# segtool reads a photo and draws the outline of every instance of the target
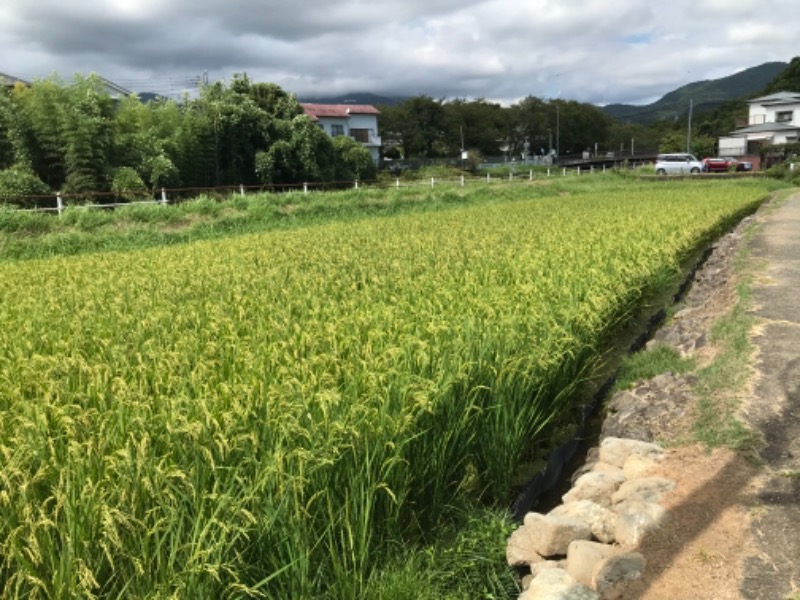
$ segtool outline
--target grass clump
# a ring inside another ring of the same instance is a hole
[[[697,365],[693,357],[682,357],[674,348],[664,345],[657,345],[652,349],[632,354],[623,361],[621,372],[615,384],[614,391],[629,389],[637,380],[649,379],[662,373],[669,372],[676,374],[681,374],[693,371]]]
[[[745,281],[738,286],[739,299],[732,312],[718,320],[712,328],[711,340],[721,348],[712,363],[698,371],[699,383],[698,387],[699,399],[694,429],[695,439],[710,448],[727,447],[735,450],[750,451],[758,445],[758,436],[743,423],[736,415],[739,405],[737,393],[745,384],[750,374],[750,358],[754,349],[749,334],[754,324],[754,318],[747,313],[751,302],[749,282]]]
[[[386,567],[375,573],[368,583],[366,597],[378,600],[460,600],[464,598],[497,599],[512,598],[519,593],[515,573],[504,564],[507,541],[515,526],[505,513],[483,509],[465,516],[463,527],[449,532],[449,541],[435,545],[405,550],[387,562]]]

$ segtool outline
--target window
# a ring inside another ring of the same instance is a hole
[[[344,126],[340,124],[332,124],[331,127],[331,136],[334,137],[340,136],[344,135]]]
[[[366,129],[358,129],[354,128],[350,130],[351,137],[355,140],[362,143],[369,143],[370,131],[372,130]]]
[[[792,122],[793,118],[793,111],[776,111],[776,123],[785,123]]]

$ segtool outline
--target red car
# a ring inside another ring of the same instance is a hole
[[[737,169],[738,164],[735,159],[724,157],[714,157],[712,158],[705,158],[702,160],[704,172],[729,172]]]
[[[732,157],[716,157],[712,158],[705,158],[702,160],[704,172],[726,172],[735,171],[739,172],[752,170],[752,163],[744,161],[739,161]]]

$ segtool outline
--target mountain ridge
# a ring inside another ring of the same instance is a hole
[[[646,105],[612,104],[600,107],[603,112],[623,122],[648,125],[656,121],[679,119],[687,115],[691,105],[694,112],[702,112],[716,108],[729,101],[743,98],[761,92],[781,73],[790,65],[786,62],[775,61],[748,68],[731,75],[717,79],[692,82],[669,92],[653,103]]]

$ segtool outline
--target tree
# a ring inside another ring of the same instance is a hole
[[[335,180],[340,181],[348,181],[359,180],[363,181],[372,180],[377,177],[377,168],[368,149],[358,142],[348,136],[337,136],[333,141],[335,156]]]
[[[5,169],[12,165],[15,160],[14,146],[12,142],[13,132],[15,117],[9,91],[5,89],[0,89],[0,169]]]
[[[304,115],[298,115],[292,119],[287,128],[280,133],[282,138],[272,144],[269,149],[258,154],[256,161],[256,172],[263,183],[284,184],[333,181],[335,177],[337,160],[333,142],[329,136],[312,122],[310,118]]]
[[[800,92],[800,57],[794,57],[790,62],[786,69],[779,74],[765,89],[763,95],[768,95],[784,91],[793,92]]]
[[[507,127],[508,111],[496,103],[491,103],[481,99],[470,101],[463,99],[455,99],[443,105],[445,117],[444,123],[445,127],[443,143],[446,156],[459,156],[462,150],[468,149],[477,151],[484,155],[495,156],[502,153],[501,147]]]
[[[426,95],[422,95],[408,99],[396,106],[384,106],[380,108],[379,125],[386,139],[396,141],[402,147],[404,158],[421,157],[431,158],[446,155],[445,112],[441,101],[437,101]]]
[[[30,87],[19,85],[13,89],[11,96],[14,124],[11,139],[14,150],[14,163],[27,165],[51,188],[58,189],[63,186],[66,176],[66,146],[64,122],[64,112],[69,102],[67,92],[62,81],[55,76],[48,79],[35,81]]]
[[[66,178],[64,187],[66,191],[74,193],[99,191],[108,189],[111,173],[111,158],[114,105],[112,100],[104,90],[103,83],[97,75],[91,75],[86,78],[76,76],[75,82],[66,88],[65,103],[61,112],[63,116],[62,126],[64,133]]]

